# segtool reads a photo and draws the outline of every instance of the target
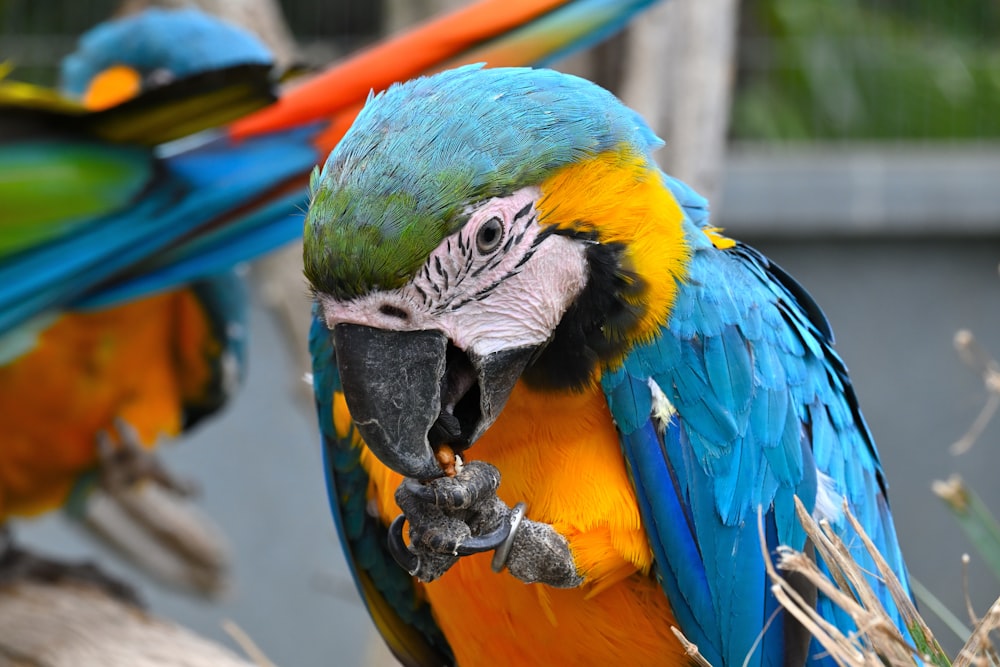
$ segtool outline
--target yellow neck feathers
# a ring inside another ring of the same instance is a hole
[[[640,308],[643,313],[630,337],[636,342],[648,341],[666,323],[676,296],[679,281],[685,278],[691,253],[682,228],[683,213],[668,188],[664,185],[658,168],[628,145],[559,170],[542,185],[542,198],[539,205],[542,224],[576,232],[593,233],[597,242],[620,245],[625,249],[623,267],[644,281],[643,289],[625,297],[629,304]]]

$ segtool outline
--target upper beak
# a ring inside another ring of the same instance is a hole
[[[460,450],[470,446],[496,420],[516,382],[535,351],[534,347],[513,348],[482,356],[468,355],[452,345],[443,332],[433,330],[393,331],[352,324],[337,324],[332,331],[342,386],[353,421],[368,447],[388,467],[405,476],[425,480],[443,476],[434,454],[434,447],[447,443]]]

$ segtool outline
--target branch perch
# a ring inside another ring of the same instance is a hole
[[[113,599],[94,589],[77,585],[59,586],[20,582],[0,592],[0,667],[257,667],[250,662],[227,649],[173,623],[163,620]]]

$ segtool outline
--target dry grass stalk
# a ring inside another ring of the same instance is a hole
[[[227,619],[223,622],[222,626],[224,630],[237,644],[252,661],[258,667],[277,667],[270,660],[263,651],[243,629],[232,620]]]
[[[1000,628],[1000,598],[993,604],[984,616],[979,621],[974,628],[971,636],[956,657],[952,667],[968,667],[972,665],[995,665],[1000,664],[997,652],[989,636],[992,631]]]
[[[1000,659],[990,639],[990,633],[1000,627],[1000,599],[995,603],[978,623],[953,664],[946,656],[899,581],[860,524],[845,507],[845,515],[874,561],[878,575],[885,583],[910,632],[910,637],[903,635],[888,616],[868,582],[865,571],[851,556],[849,550],[826,522],[815,522],[801,503],[797,502],[798,516],[817,551],[828,565],[836,581],[822,573],[812,558],[787,547],[779,547],[777,567],[768,564],[768,572],[774,585],[773,589],[781,605],[807,627],[838,664],[850,667],[910,667],[920,661],[947,667],[969,667],[973,665],[1000,665]],[[777,570],[798,573],[816,586],[855,621],[858,630],[847,635],[819,617],[818,613],[798,596]]]
[[[976,340],[971,331],[961,330],[955,334],[954,345],[962,361],[981,374],[985,387],[989,394],[988,401],[966,433],[949,448],[952,454],[959,455],[969,450],[982,433],[1000,407],[1000,366],[996,361]]]
[[[777,568],[768,563],[768,573],[773,583],[773,590],[780,604],[810,631],[838,664],[848,666],[881,667],[885,664],[880,656],[893,665],[913,665],[913,651],[901,638],[868,584],[863,571],[828,527],[824,530],[805,511],[800,502],[796,504],[800,520],[819,554],[829,565],[829,569],[840,583],[836,583],[819,570],[813,558],[787,547],[779,547]],[[798,573],[805,578],[851,617],[859,631],[847,635],[820,615],[813,605],[802,599],[777,569]],[[767,549],[762,535],[762,549]],[[765,562],[769,562],[770,556],[765,553]]]
[[[772,583],[772,591],[781,605],[811,633],[837,663],[844,667],[910,667],[922,663],[946,667],[1000,667],[1000,657],[990,638],[991,632],[1000,629],[1000,598],[976,624],[968,640],[952,662],[943,651],[898,579],[854,516],[844,507],[845,516],[874,561],[878,575],[886,585],[909,630],[909,637],[900,632],[869,584],[867,574],[826,521],[817,522],[796,498],[797,515],[818,554],[828,565],[830,576],[821,571],[813,557],[785,546],[779,547],[777,564],[772,563],[764,536],[762,514],[758,516],[761,546],[767,571]],[[846,634],[819,614],[814,606],[801,597],[779,571],[799,573],[854,620],[857,630]],[[688,654],[700,667],[710,667],[697,646],[686,639],[678,629],[673,628]]]
[[[915,631],[929,643],[935,652],[943,654],[929,627],[921,616],[896,575],[858,521],[849,510],[846,500],[843,507],[844,514],[874,561],[878,571],[889,590],[892,597],[905,622],[906,626],[911,629],[911,633]],[[800,516],[804,513],[804,509],[798,501]]]
[[[672,631],[681,643],[686,653],[694,664],[700,667],[713,667],[701,653],[696,644],[687,639],[678,628],[671,626]]]

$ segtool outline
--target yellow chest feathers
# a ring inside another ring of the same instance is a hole
[[[598,387],[580,394],[538,393],[518,383],[501,417],[465,455],[491,462],[501,471],[500,497],[508,504],[525,501],[529,519],[552,524],[570,543],[578,571],[586,579],[582,587],[566,590],[522,583],[507,572],[496,574],[490,568],[491,553],[464,557],[440,580],[420,586],[461,665],[614,664],[624,656],[634,665],[683,663],[682,650],[669,628],[675,624],[665,595],[650,573],[652,556],[606,402]],[[370,495],[386,524],[400,512],[392,497],[401,479],[364,451],[363,464],[371,476]]]

